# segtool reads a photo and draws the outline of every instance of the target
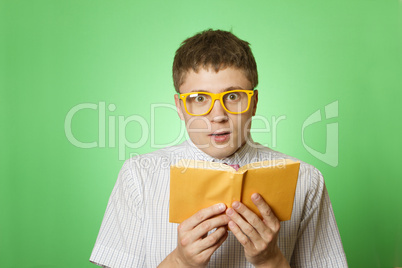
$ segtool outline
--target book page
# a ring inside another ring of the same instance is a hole
[[[263,197],[279,220],[283,221],[290,220],[293,207],[293,203],[298,177],[300,163],[288,160],[291,161],[286,165],[275,165],[265,168],[250,169],[245,173],[245,177],[243,181],[242,201],[248,208],[261,217],[261,215],[258,209],[251,200],[251,195],[254,193],[258,193]]]

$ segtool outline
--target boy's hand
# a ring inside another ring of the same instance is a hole
[[[178,247],[172,252],[171,256],[176,264],[175,267],[205,267],[208,263],[212,255],[221,245],[226,239],[228,235],[227,230],[227,225],[230,219],[224,213],[227,207],[222,203],[201,210],[183,222],[178,227]],[[208,235],[208,232],[216,228],[217,228],[214,232]]]
[[[260,195],[256,193],[252,195],[252,200],[259,210],[264,219],[262,220],[242,203],[235,201],[232,205],[233,208],[228,208],[225,213],[232,219],[229,223],[229,227],[239,242],[243,245],[246,257],[248,261],[257,267],[290,267],[277,245],[277,239],[281,224],[270,208]]]

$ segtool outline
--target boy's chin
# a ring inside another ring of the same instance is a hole
[[[212,157],[218,159],[224,159],[232,155],[236,152],[238,148],[228,147],[230,146],[223,148],[218,148],[211,146],[213,147],[205,148],[201,148],[202,151]]]

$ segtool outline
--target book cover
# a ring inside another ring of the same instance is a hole
[[[220,163],[204,161],[182,159],[177,164],[170,166],[170,190],[169,221],[175,223],[180,223],[194,214],[201,209],[208,207],[217,203],[225,203],[229,208],[234,201],[240,201],[255,213],[261,217],[258,209],[251,200],[251,195],[256,192],[261,195],[271,208],[280,221],[288,221],[291,217],[300,164],[289,159],[271,160],[259,162],[251,163],[241,167],[237,171],[230,166]]]

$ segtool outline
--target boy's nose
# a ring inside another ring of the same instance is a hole
[[[223,122],[228,120],[227,112],[226,111],[219,100],[215,100],[212,109],[209,114],[210,118],[211,116],[211,121],[216,122]]]

